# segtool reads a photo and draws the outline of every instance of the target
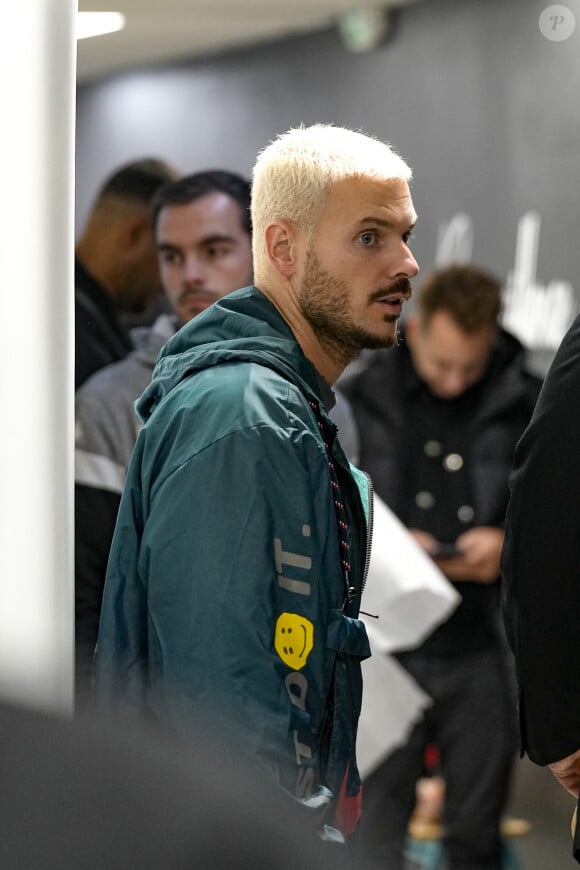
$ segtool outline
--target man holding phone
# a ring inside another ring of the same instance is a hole
[[[497,870],[500,866],[499,820],[505,800],[516,743],[515,703],[499,616],[499,563],[504,537],[503,528],[513,450],[530,417],[541,382],[526,370],[524,348],[498,325],[502,288],[492,276],[470,266],[456,265],[433,272],[419,289],[416,310],[408,317],[398,345],[388,358],[380,351],[370,354],[364,367],[341,384],[352,405],[361,439],[360,466],[372,476],[376,490],[463,596],[459,608],[418,649],[400,653],[397,658],[435,702],[411,734],[408,743],[390,757],[365,783],[365,811],[360,834],[375,863],[397,870],[404,866],[402,855],[409,816],[413,810],[415,781],[421,776],[425,746],[436,742],[447,787],[445,818],[445,843],[450,870]]]

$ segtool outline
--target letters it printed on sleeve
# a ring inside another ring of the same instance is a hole
[[[274,647],[282,662],[292,670],[284,679],[290,702],[302,710],[306,710],[306,701],[308,690],[308,681],[304,674],[300,672],[304,667],[313,648],[315,640],[313,623],[301,614],[284,610],[277,618],[274,635]],[[312,566],[312,559],[306,555],[285,551],[280,538],[274,538],[274,551],[278,585],[282,589],[297,596],[297,602],[311,595],[311,585],[307,578]],[[296,783],[296,793],[298,798],[305,798],[311,794],[314,783],[314,771],[309,767],[303,767],[304,761],[308,762],[312,757],[312,748],[304,742],[306,737],[294,730],[293,734],[296,762],[299,767]],[[297,568],[307,579],[294,579],[285,575],[285,568]],[[305,538],[310,538],[310,526],[304,525],[301,532]]]

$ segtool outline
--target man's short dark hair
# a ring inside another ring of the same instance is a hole
[[[216,192],[226,194],[238,203],[240,209],[242,226],[251,236],[251,214],[250,210],[251,194],[250,182],[238,174],[223,170],[209,170],[190,175],[164,185],[157,190],[153,199],[152,207],[153,211],[152,216],[153,226],[155,230],[160,211],[165,207],[175,205],[185,205],[196,200],[201,197]]]
[[[455,264],[450,266],[434,270],[425,279],[417,295],[417,308],[421,324],[424,328],[428,326],[434,313],[438,311],[446,311],[464,332],[473,333],[489,327],[496,327],[501,308],[501,285],[494,276],[474,266]]]
[[[155,192],[163,185],[173,181],[178,177],[178,173],[167,163],[161,160],[153,158],[146,158],[125,164],[119,168],[105,180],[98,194],[98,200],[111,196],[126,200],[131,200],[149,205]]]

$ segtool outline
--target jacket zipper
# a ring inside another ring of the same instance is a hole
[[[367,524],[367,528],[366,547],[364,569],[363,569],[360,593],[362,600],[362,595],[367,581],[370,565],[372,543],[374,524],[374,488],[372,480],[367,472],[362,472],[367,480],[369,489],[369,510]]]

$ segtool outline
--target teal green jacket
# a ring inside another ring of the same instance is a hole
[[[367,511],[369,499],[367,478],[349,465],[322,402],[323,383],[276,308],[253,286],[227,296],[180,330],[162,349],[151,384],[136,405],[145,424],[134,450],[120,506],[105,585],[95,669],[96,688],[101,704],[130,704],[168,723],[181,723],[190,717],[230,729],[232,737],[274,770],[283,786],[302,799],[324,786],[336,795],[348,770],[347,794],[356,794],[359,784],[354,747],[361,700],[360,660],[371,654],[364,626],[357,616],[369,553]],[[346,596],[325,434],[348,518],[352,595]],[[311,404],[321,408],[318,422]]]

